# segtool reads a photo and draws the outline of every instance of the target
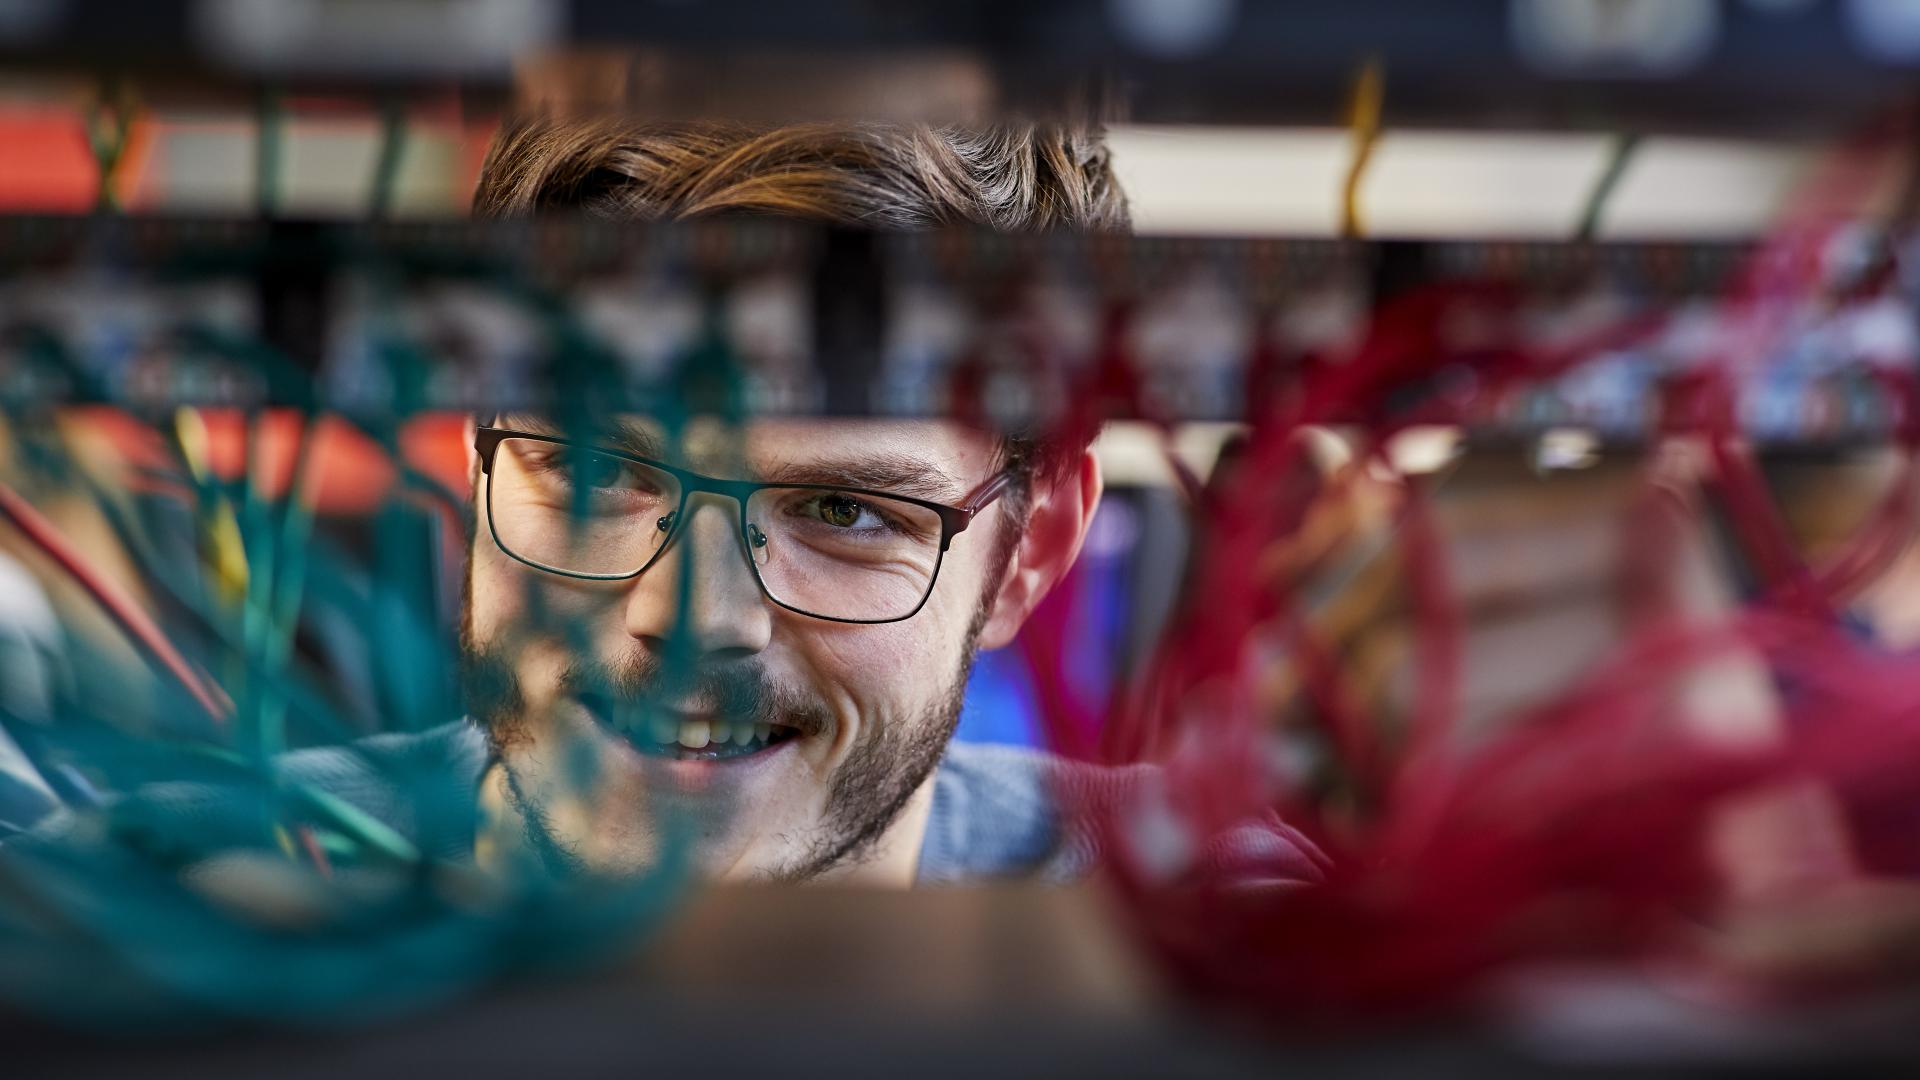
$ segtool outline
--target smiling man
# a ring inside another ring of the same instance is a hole
[[[1072,877],[1096,857],[1094,838],[1052,804],[1063,785],[1079,806],[1142,807],[1161,790],[1152,764],[1098,771],[1023,749],[951,742],[975,653],[1008,644],[1075,560],[1101,496],[1101,473],[1084,436],[998,436],[944,420],[754,420],[732,429],[700,421],[670,430],[648,416],[614,415],[565,427],[537,415],[479,417],[469,432],[472,521],[460,634],[469,718],[423,733],[395,733],[283,755],[271,775],[155,783],[112,798],[118,837],[182,863],[214,858],[258,840],[259,806],[291,789],[326,794],[402,835],[374,842],[390,855],[406,844],[434,858],[620,875],[656,864],[667,840],[685,837],[709,877],[902,885],[1012,876]],[[506,129],[487,158],[475,203],[482,217],[567,209],[624,220],[760,213],[842,225],[1124,228],[1127,214],[1096,133],[1030,124],[958,131],[868,124],[778,128],[535,121]],[[1322,865],[1312,846],[1269,813],[1186,854],[1260,886],[1316,880]],[[0,826],[46,844],[97,843],[94,816],[36,799]]]
[[[669,821],[692,823],[699,863],[711,875],[799,880],[828,876],[891,884],[1061,870],[1073,855],[1047,802],[1047,759],[1033,752],[950,743],[975,651],[1005,645],[1073,562],[1102,492],[1099,469],[1083,440],[1000,438],[945,421],[752,421],[742,430],[665,432],[638,416],[590,432],[565,432],[538,417],[504,415],[474,430],[474,519],[462,631],[474,715],[493,752],[483,782],[482,860],[524,846],[566,866],[618,873],[648,864]],[[1097,131],[1029,124],[963,131],[880,125],[819,125],[760,130],[729,125],[529,122],[503,131],[483,168],[475,210],[486,217],[569,209],[626,221],[756,213],[845,226],[1123,229],[1127,214]]]

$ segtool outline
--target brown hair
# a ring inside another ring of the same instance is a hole
[[[837,225],[890,229],[976,226],[1017,232],[1055,228],[1124,231],[1129,225],[1127,202],[1113,175],[1103,131],[1097,125],[1011,122],[975,127],[944,127],[882,122],[810,123],[771,127],[717,121],[653,122],[617,117],[577,120],[535,116],[511,122],[497,134],[484,161],[473,201],[475,215],[492,218],[570,209],[617,220],[667,220],[727,214],[762,214]],[[1049,484],[1067,476],[1094,433],[1011,435],[1002,440],[1001,457],[1021,477],[1021,497],[1033,477]]]
[[[730,213],[766,214],[841,225],[901,229],[972,225],[1005,230],[1060,228],[1122,230],[1128,226],[1127,204],[1113,176],[1103,135],[1097,127],[1023,122],[972,128],[941,128],[889,123],[809,123],[770,128],[724,122],[636,122],[617,118],[573,121],[529,117],[501,130],[484,161],[474,201],[476,215],[494,217],[569,208],[623,220],[662,220]]]

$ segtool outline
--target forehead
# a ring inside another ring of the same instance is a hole
[[[615,446],[716,476],[761,478],[818,466],[856,466],[880,461],[924,468],[936,479],[948,479],[967,488],[981,481],[994,463],[998,441],[986,432],[951,420],[853,418],[755,419],[735,424],[702,417],[675,429],[643,414],[624,414],[611,424],[602,424],[589,431],[568,430],[546,417],[521,414],[500,417],[500,426],[541,432]]]
[[[990,466],[995,444],[986,434],[955,422],[923,419],[901,420],[851,418],[834,420],[812,419],[753,420],[731,434],[744,450],[746,462],[757,468],[776,463],[805,463],[822,457],[845,458],[867,454],[908,455],[924,458],[937,465],[970,473]],[[702,451],[695,439],[724,446],[730,434],[713,428],[689,427],[690,449]]]

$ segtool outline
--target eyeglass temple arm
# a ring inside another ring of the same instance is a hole
[[[1003,470],[978,488],[957,507],[944,508],[955,512],[949,516],[949,536],[964,531],[974,518],[1007,491],[1015,482],[1015,474],[1010,470]]]
[[[474,447],[482,473],[490,475],[495,451],[498,445],[506,436],[506,432],[493,427],[490,422],[476,425]]]

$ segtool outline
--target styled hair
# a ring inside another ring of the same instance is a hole
[[[483,162],[473,201],[475,215],[493,219],[567,210],[620,221],[654,221],[730,215],[763,215],[851,227],[910,230],[970,226],[1006,231],[1071,230],[1125,231],[1129,226],[1128,204],[1114,176],[1103,131],[1097,124],[1016,122],[966,127],[877,122],[806,123],[769,127],[723,121],[652,122],[617,116],[580,119],[528,116],[510,122],[497,134]],[[1000,459],[1019,476],[1021,497],[1034,479],[1050,484],[1068,475],[1095,432],[1012,434],[1001,439]]]
[[[511,123],[496,136],[482,167],[474,201],[475,214],[495,218],[564,208],[620,220],[666,220],[725,214],[761,214],[856,227],[905,230],[969,225],[1011,231],[1050,229],[1126,230],[1128,207],[1112,171],[1104,135],[1098,127],[1020,121],[973,128],[939,128],[891,123],[808,123],[768,128],[727,122],[639,122],[617,118],[568,121],[535,116]]]

